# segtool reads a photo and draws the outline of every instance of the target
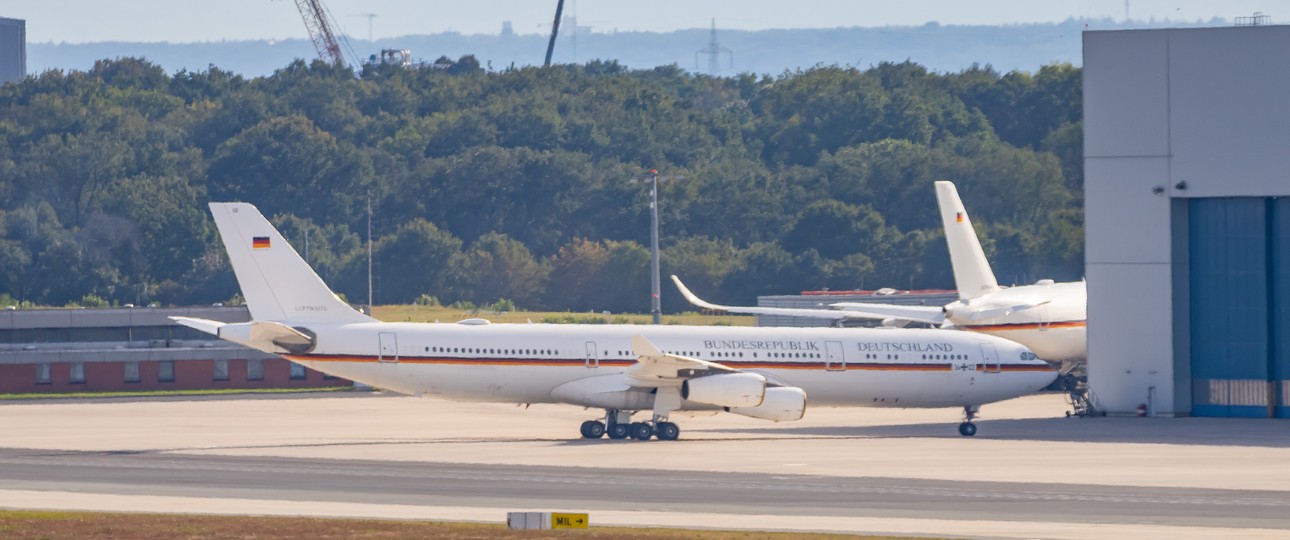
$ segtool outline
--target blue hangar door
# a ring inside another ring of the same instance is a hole
[[[1214,198],[1189,200],[1191,364],[1193,387],[1193,416],[1290,417],[1290,293],[1290,199],[1260,198]]]

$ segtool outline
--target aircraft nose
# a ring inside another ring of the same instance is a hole
[[[1021,358],[1023,363],[1033,367],[1035,371],[1029,371],[1034,376],[1029,385],[1034,387],[1035,390],[1041,389],[1048,386],[1058,378],[1059,372],[1057,368],[1052,364],[1040,358],[1028,348],[1020,345],[1018,354]]]

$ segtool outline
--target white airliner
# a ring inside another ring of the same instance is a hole
[[[707,309],[737,313],[798,316],[834,319],[879,319],[899,326],[908,322],[921,322],[998,336],[1026,345],[1043,359],[1062,363],[1064,371],[1083,364],[1087,357],[1086,328],[1086,287],[1084,282],[1055,283],[1051,280],[1041,280],[1034,284],[1004,288],[999,286],[953,183],[946,181],[936,181],[935,188],[954,275],[960,299],[942,307],[843,302],[830,304],[830,309],[721,306],[705,302],[691,292],[673,275],[673,280],[689,302]]]
[[[959,432],[971,436],[977,429],[971,421],[980,405],[1036,392],[1056,378],[1056,372],[1022,345],[990,336],[940,330],[862,329],[857,330],[611,325],[494,324],[477,318],[454,323],[383,323],[352,309],[332,292],[253,205],[242,203],[211,203],[214,218],[253,320],[234,324],[184,317],[172,317],[179,323],[255,349],[273,353],[325,373],[407,394],[439,396],[455,400],[518,403],[561,403],[605,410],[604,421],[593,419],[582,423],[583,438],[677,439],[680,429],[667,419],[673,412],[725,412],[774,421],[795,421],[804,415],[809,394],[812,404],[887,407],[964,407],[966,417]],[[653,413],[649,421],[631,422],[633,413]]]

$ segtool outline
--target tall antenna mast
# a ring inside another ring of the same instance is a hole
[[[708,71],[710,75],[715,75],[722,70],[721,56],[726,54],[729,60],[728,68],[733,68],[733,51],[720,45],[717,39],[717,33],[715,25],[715,18],[713,18],[708,46],[695,52],[695,69],[697,72],[699,68],[698,55],[704,55],[708,56]]]
[[[373,20],[377,17],[378,13],[363,13],[355,15],[357,16],[366,17],[368,20],[368,38],[369,44],[374,43],[373,24]]]
[[[368,289],[367,301],[368,307],[368,314],[370,314],[373,300],[373,258],[372,235],[372,218],[371,193],[369,189],[367,200],[367,251],[368,259],[367,263],[368,277],[367,283]]]

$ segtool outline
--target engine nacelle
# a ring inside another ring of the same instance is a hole
[[[767,389],[765,376],[753,373],[730,373],[695,378],[684,381],[681,388],[682,398],[699,403],[724,407],[755,407],[763,402]]]
[[[749,407],[727,407],[727,411],[736,414],[772,421],[794,421],[803,418],[806,405],[806,393],[801,388],[793,387],[772,387],[766,388],[763,402],[759,406]]]

